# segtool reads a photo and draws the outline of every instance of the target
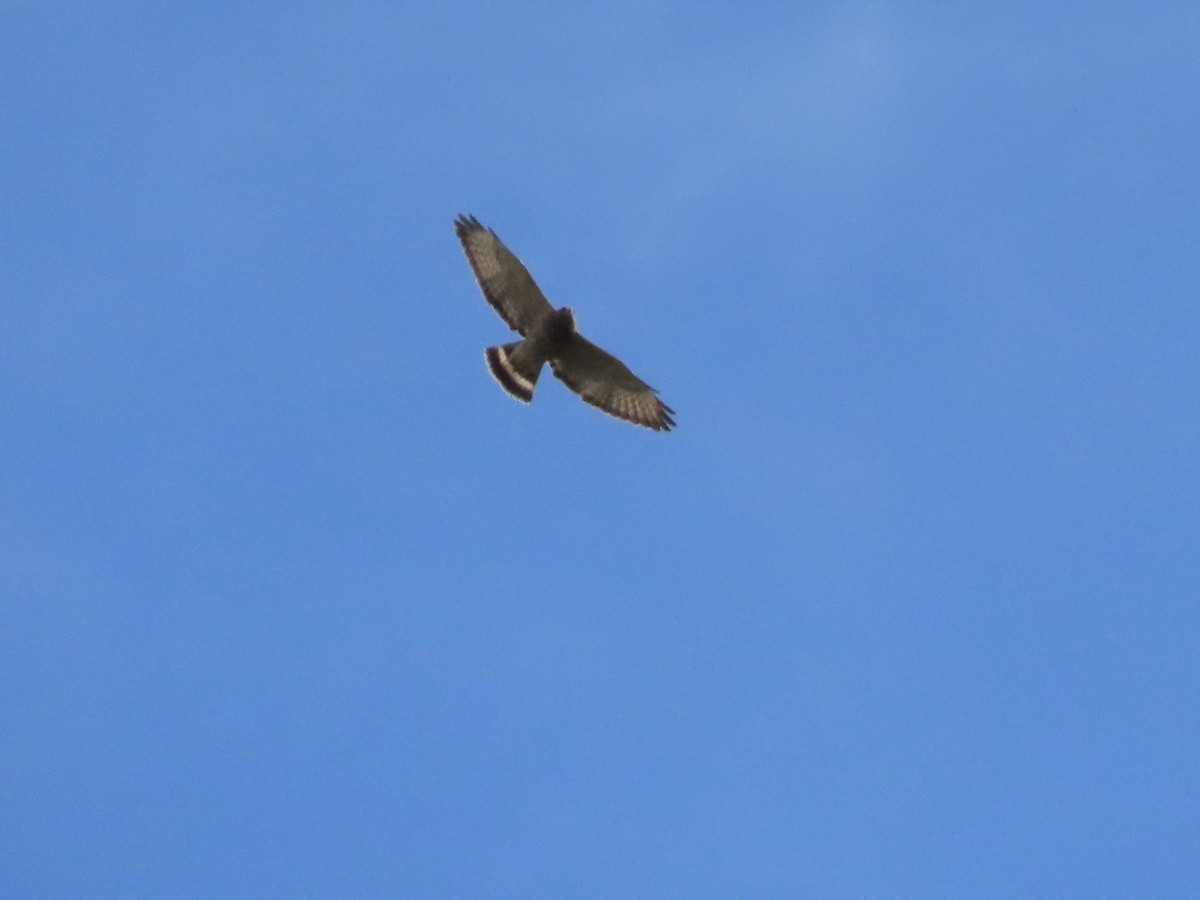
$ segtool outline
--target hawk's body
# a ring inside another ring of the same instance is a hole
[[[610,414],[655,430],[669,430],[674,427],[673,410],[657,398],[655,390],[635,376],[622,362],[578,334],[570,308],[554,309],[521,263],[490,229],[485,228],[473,217],[458,216],[454,227],[486,299],[511,328],[523,336],[521,341],[487,348],[485,354],[490,371],[507,392],[523,402],[530,403],[543,365],[548,362],[554,374],[583,399]]]

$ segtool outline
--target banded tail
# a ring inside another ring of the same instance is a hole
[[[505,391],[515,398],[525,403],[531,402],[539,375],[545,360],[532,353],[527,341],[519,341],[507,344],[489,347],[484,352],[490,372]]]

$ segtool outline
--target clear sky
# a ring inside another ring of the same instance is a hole
[[[7,897],[1200,897],[1200,8],[1194,3],[339,3],[40,3],[0,8],[0,879]],[[481,297],[451,228],[456,213],[475,213],[526,262],[553,303],[575,308],[581,332],[620,355],[677,410],[678,430],[660,435],[602,415],[545,375],[531,407],[513,402],[488,376],[481,351],[511,335]]]

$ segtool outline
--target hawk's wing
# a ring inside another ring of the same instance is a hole
[[[461,242],[484,296],[511,328],[524,336],[536,321],[546,313],[552,311],[552,307],[519,259],[509,251],[492,230],[485,227],[473,216],[460,216],[455,219],[455,231]]]
[[[586,401],[610,414],[652,429],[668,431],[676,425],[672,417],[674,411],[656,396],[656,391],[636,376],[619,360],[576,333],[563,350],[549,362],[555,375]]]

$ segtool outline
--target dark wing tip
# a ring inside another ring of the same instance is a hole
[[[671,431],[676,425],[673,416],[676,412],[665,404],[659,401],[659,428],[664,431]]]
[[[455,232],[460,239],[464,239],[470,233],[485,229],[475,216],[460,214],[454,219]]]
[[[655,397],[655,406],[652,413],[646,421],[638,422],[656,431],[663,431],[668,432],[677,426],[672,416],[675,411]]]

